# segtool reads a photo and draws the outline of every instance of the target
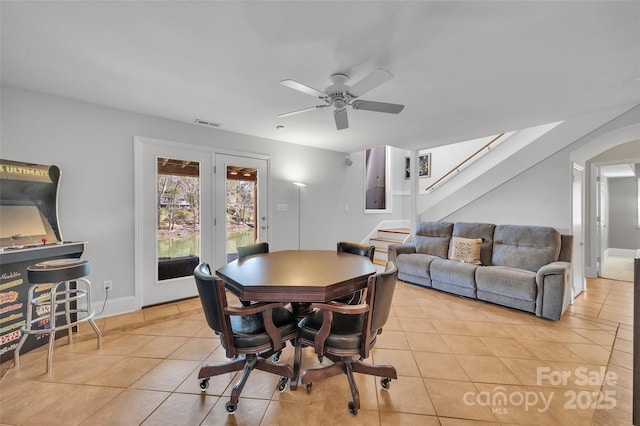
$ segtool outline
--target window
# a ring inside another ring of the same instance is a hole
[[[196,162],[165,158],[157,158],[157,244],[158,280],[163,280],[191,275],[200,258],[200,164]]]

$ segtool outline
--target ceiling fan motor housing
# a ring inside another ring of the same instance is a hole
[[[330,76],[330,78],[333,84],[327,87],[325,91],[328,97],[327,102],[331,105],[336,109],[340,109],[345,107],[348,103],[351,98],[348,92],[349,88],[345,83],[347,82],[349,77],[344,74],[334,74]]]

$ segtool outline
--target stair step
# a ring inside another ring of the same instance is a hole
[[[380,251],[384,250],[386,251],[389,245],[392,244],[399,244],[403,242],[403,240],[394,239],[382,238],[377,237],[375,238],[370,238],[370,244],[376,247],[376,250],[380,250]]]
[[[373,241],[377,241],[385,243],[400,243],[404,240],[399,239],[395,239],[378,237],[374,237],[369,240]]]
[[[384,247],[376,247],[375,251],[374,258],[383,261],[387,262],[386,261],[388,258],[388,250]]]
[[[384,229],[379,229],[379,232],[385,232],[392,233],[403,234],[407,235],[411,233],[411,230],[408,228],[382,228]]]
[[[404,242],[410,234],[410,228],[382,228],[377,230],[377,236],[370,238],[369,244],[375,246],[374,264],[382,266],[386,265],[388,257],[388,246],[391,244],[399,244]]]

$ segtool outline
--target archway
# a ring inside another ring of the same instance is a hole
[[[573,199],[582,198],[581,206],[583,210],[583,231],[581,235],[573,233],[577,244],[582,244],[585,250],[584,265],[584,274],[588,277],[596,277],[598,250],[597,238],[598,227],[596,222],[597,216],[597,174],[596,165],[590,160],[597,158],[607,158],[607,161],[623,163],[623,162],[640,161],[638,154],[640,150],[640,104],[597,129],[577,142],[582,142],[578,148],[570,154],[570,162],[584,168],[584,186],[579,194],[574,191],[580,191],[579,187],[573,189],[572,194]],[[607,151],[612,155],[608,158],[601,155]],[[623,145],[623,149],[615,149]]]

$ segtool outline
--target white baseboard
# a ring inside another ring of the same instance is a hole
[[[636,254],[636,250],[630,249],[608,248],[607,250],[606,248],[604,255],[607,256],[614,256],[625,257],[634,258]]]
[[[104,308],[104,311],[94,318],[104,318],[112,316],[136,311],[138,309],[136,305],[136,300],[135,296],[130,296],[114,299],[108,299]],[[99,301],[93,301],[92,304],[93,309],[97,312],[101,311],[104,304],[104,299]]]

